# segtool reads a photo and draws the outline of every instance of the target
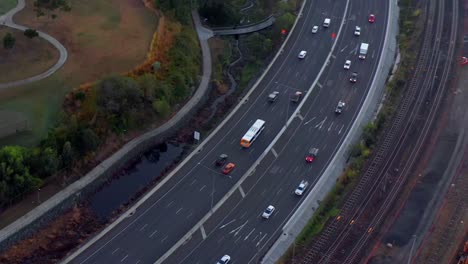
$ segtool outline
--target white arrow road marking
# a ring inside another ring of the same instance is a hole
[[[204,228],[202,224],[200,227],[200,229],[202,236],[203,240],[206,239],[207,236]]]
[[[225,224],[219,227],[219,229],[222,229],[228,225],[236,221],[236,219],[234,219]]]
[[[338,133],[339,134],[341,134],[342,130],[344,127],[344,126],[343,124]]]
[[[307,121],[303,124],[306,125],[314,120],[316,117],[314,117],[308,121]]]
[[[267,235],[267,234],[268,233],[264,234],[264,236],[257,242],[256,247],[258,247],[263,240]]]
[[[324,120],[323,120],[314,127],[317,128],[321,129],[327,119],[327,118],[326,116]]]
[[[244,241],[248,239],[250,235],[254,232],[255,228],[253,228],[249,234],[244,238]]]
[[[231,234],[235,232],[234,236],[237,236],[240,231],[248,222],[248,220],[246,220],[246,222],[240,226],[236,228],[229,232],[229,234]]]
[[[242,198],[244,198],[246,196],[244,191],[241,186],[240,184],[239,187],[240,188],[238,188],[241,194]]]
[[[158,231],[159,230],[156,230],[152,232],[149,237],[150,238],[155,235]]]
[[[343,49],[342,48],[340,52],[343,52],[348,46],[347,44]]]
[[[332,129],[333,123],[334,122],[332,122],[329,127],[328,130],[329,131]]]
[[[277,153],[274,149],[275,148],[271,148],[271,150],[272,154],[276,157],[274,158],[278,158],[278,154]]]

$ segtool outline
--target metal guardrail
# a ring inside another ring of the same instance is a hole
[[[275,19],[273,14],[270,15],[262,20],[258,21],[257,22],[248,24],[235,26],[219,27],[214,27],[210,28],[211,30],[215,32],[218,31],[225,30],[242,29],[255,26],[263,23],[273,19],[273,22]]]

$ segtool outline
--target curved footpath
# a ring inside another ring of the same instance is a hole
[[[0,83],[0,91],[13,87],[30,83],[47,78],[61,68],[66,61],[68,57],[68,53],[66,49],[58,40],[47,34],[41,31],[37,31],[40,37],[51,43],[54,47],[58,49],[60,56],[58,62],[46,71],[40,74],[27,78],[21,80],[4,83]],[[18,0],[17,6],[8,12],[4,15],[0,16],[0,24],[5,26],[19,30],[24,31],[29,28],[18,24],[13,22],[13,16],[20,11],[25,8],[25,0]]]
[[[171,119],[161,126],[140,136],[132,140],[126,144],[118,151],[101,163],[81,179],[75,182],[46,201],[28,213],[0,231],[0,252],[17,241],[32,233],[43,224],[73,205],[74,201],[80,197],[81,193],[86,192],[88,188],[93,188],[98,184],[104,180],[102,176],[107,176],[124,163],[144,151],[156,141],[177,127],[181,121],[185,120],[193,115],[204,98],[209,86],[209,82],[211,77],[212,67],[211,56],[207,40],[212,36],[202,28],[197,12],[193,12],[194,22],[199,40],[202,54],[203,74],[198,88],[192,97]]]

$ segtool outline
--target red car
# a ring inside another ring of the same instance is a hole
[[[305,159],[307,163],[312,163],[315,159],[318,153],[319,149],[315,148],[311,148],[306,156],[306,158]]]
[[[375,22],[375,15],[374,14],[370,14],[368,18],[368,22],[373,23]]]
[[[228,163],[223,169],[223,171],[222,169],[223,174],[227,175],[228,174],[235,168],[235,164],[233,163]]]

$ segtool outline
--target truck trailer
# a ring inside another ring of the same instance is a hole
[[[367,43],[361,43],[360,49],[359,52],[359,59],[365,59],[368,52],[369,44]]]

